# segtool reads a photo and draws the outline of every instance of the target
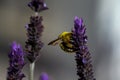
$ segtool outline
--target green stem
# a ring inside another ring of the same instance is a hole
[[[31,63],[30,64],[30,71],[29,80],[34,80],[34,72],[35,62]]]

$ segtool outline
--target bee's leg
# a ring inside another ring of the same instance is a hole
[[[61,39],[59,38],[57,39],[56,39],[48,43],[48,45],[53,45],[54,46],[60,43],[61,41]]]

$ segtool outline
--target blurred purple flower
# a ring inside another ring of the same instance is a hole
[[[47,74],[48,73],[43,72],[45,73],[43,73],[40,75],[40,79],[38,80],[49,80],[49,78]]]
[[[93,73],[91,61],[91,56],[88,49],[87,44],[87,38],[85,24],[84,26],[82,18],[75,17],[74,24],[74,28],[72,29],[73,35],[74,44],[77,49],[78,47],[78,51],[76,53],[76,57],[75,55],[76,60],[75,58],[77,65],[77,74],[79,77],[79,79],[77,80],[95,80],[94,75],[93,77]]]
[[[26,45],[25,46],[28,60],[32,63],[36,60],[39,55],[39,52],[43,46],[43,44],[40,40],[42,33],[44,28],[42,24],[42,17],[38,16],[31,16],[30,19],[30,24],[26,25],[27,34],[28,40],[27,38]]]
[[[48,7],[47,7],[45,2],[43,1],[45,0],[32,0],[32,1],[28,3],[28,6],[33,10],[36,12],[40,12],[48,9]]]
[[[24,54],[21,46],[19,46],[21,45],[16,43],[16,42],[13,42],[11,46],[11,51],[8,55],[9,59],[9,64],[7,76],[7,80],[22,80],[23,76],[24,78],[25,76],[22,72],[22,68],[23,68],[25,64],[24,59]]]

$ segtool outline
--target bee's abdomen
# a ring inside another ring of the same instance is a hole
[[[75,46],[70,43],[61,42],[63,43],[60,44],[61,49],[65,51],[66,52],[73,53],[77,51],[78,50],[74,47]]]

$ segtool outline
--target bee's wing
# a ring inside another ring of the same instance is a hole
[[[48,45],[53,45],[54,46],[62,42],[60,38],[56,39],[48,43]]]

